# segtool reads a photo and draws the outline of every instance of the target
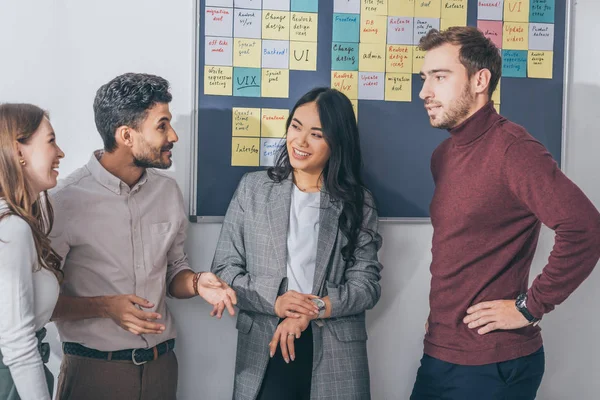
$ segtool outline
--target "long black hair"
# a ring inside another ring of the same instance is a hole
[[[341,249],[344,260],[352,264],[356,261],[354,252],[357,247],[358,237],[361,230],[367,232],[373,237],[373,233],[363,226],[364,206],[373,207],[371,196],[369,202],[365,202],[365,187],[362,178],[362,170],[363,166],[358,128],[352,104],[344,94],[332,88],[320,87],[311,90],[299,99],[292,110],[286,122],[286,133],[297,109],[304,104],[315,102],[318,110],[324,138],[330,149],[331,154],[321,174],[324,191],[330,195],[332,201],[342,201],[343,207],[339,219],[339,228],[347,240],[347,244]],[[283,145],[279,153],[274,167],[269,168],[268,175],[274,182],[280,182],[288,178],[293,171],[286,145]]]

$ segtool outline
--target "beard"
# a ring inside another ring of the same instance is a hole
[[[470,92],[470,83],[467,82],[460,96],[451,102],[447,111],[436,119],[430,118],[430,122],[433,127],[441,129],[452,129],[465,119],[468,115],[475,100],[475,96]],[[440,103],[431,102],[438,105]]]
[[[166,161],[163,161],[161,152],[171,150],[174,144],[170,143],[166,146],[161,147],[157,148],[151,147],[148,143],[144,141],[144,147],[141,153],[142,154],[134,155],[134,165],[141,168],[147,168],[166,169],[170,168],[172,164],[172,160],[170,158]]]

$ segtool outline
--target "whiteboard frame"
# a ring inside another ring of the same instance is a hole
[[[200,0],[194,0],[193,12],[195,37],[192,42],[194,58],[194,76],[192,96],[193,111],[191,123],[190,154],[191,159],[189,206],[189,221],[195,223],[220,223],[224,222],[224,216],[197,216],[197,168],[198,164],[197,155],[198,110],[200,67],[200,19],[202,14],[200,8]],[[570,82],[571,68],[571,40],[573,0],[569,0],[566,4],[565,13],[564,69],[563,76],[562,126],[561,131],[561,170],[566,173],[566,156],[567,142],[566,133],[568,121],[568,110],[567,103],[571,86]],[[415,224],[431,224],[431,217],[380,217],[378,221],[388,223]]]

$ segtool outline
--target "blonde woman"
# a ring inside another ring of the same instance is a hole
[[[44,365],[49,351],[47,344],[42,345],[41,341],[45,335],[44,325],[49,321],[59,294],[60,266],[61,259],[52,249],[47,235],[52,226],[53,214],[50,204],[45,201],[46,195],[45,191],[56,186],[58,173],[56,169],[64,154],[57,144],[54,132],[46,113],[36,106],[27,104],[2,104],[0,110],[0,314],[0,400],[51,400],[53,377]]]

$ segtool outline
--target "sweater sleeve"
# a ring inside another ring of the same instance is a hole
[[[535,278],[528,292],[527,307],[533,316],[540,318],[566,299],[589,275],[600,258],[600,215],[595,207],[580,189],[564,175],[543,145],[533,139],[523,139],[515,142],[507,150],[505,156],[505,166],[506,178],[510,189],[514,196],[544,224],[555,231],[555,244],[542,273]]]
[[[8,367],[18,393],[22,400],[50,400],[42,361],[38,349],[38,342],[35,334],[34,313],[33,268],[36,264],[37,257],[31,230],[28,224],[19,217],[13,216],[7,216],[0,223],[0,290],[0,304],[2,308],[2,318],[0,318],[0,348],[3,358],[3,363]]]

